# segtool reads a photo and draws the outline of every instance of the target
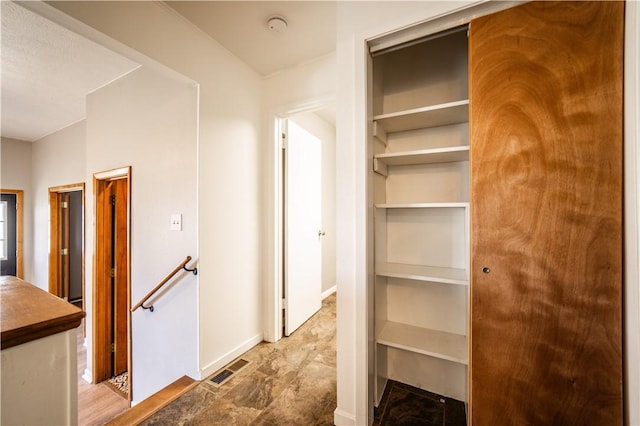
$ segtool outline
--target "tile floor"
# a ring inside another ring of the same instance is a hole
[[[405,384],[391,380],[388,380],[380,405],[375,411],[373,426],[466,426],[465,404],[457,400],[439,395]]]
[[[262,425],[266,426],[281,425],[333,425],[333,412],[336,406],[336,294],[324,299],[322,309],[289,337],[274,343],[263,342],[240,357],[250,362],[221,385],[215,385],[208,379],[145,421],[142,425]]]

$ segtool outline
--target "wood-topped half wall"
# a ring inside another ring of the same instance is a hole
[[[0,281],[0,312],[1,344],[2,350],[79,327],[85,314],[82,310],[39,288],[18,278],[11,276],[1,276]]]

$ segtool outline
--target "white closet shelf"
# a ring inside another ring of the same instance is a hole
[[[377,336],[376,342],[379,344],[454,362],[462,364],[468,365],[468,348],[466,336],[394,322],[386,321],[383,325]]]
[[[399,166],[425,164],[445,163],[467,161],[469,160],[469,145],[465,146],[459,146],[440,148],[409,151],[379,154],[374,156],[374,171],[385,176],[388,174],[387,169],[388,166]]]
[[[375,271],[376,275],[381,276],[442,283],[446,284],[463,285],[468,285],[468,272],[464,269],[426,266],[395,263],[378,263],[375,267]]]
[[[375,207],[381,209],[399,209],[420,208],[424,209],[431,208],[468,208],[469,204],[468,202],[448,202],[444,203],[396,203],[376,204]]]
[[[385,133],[391,133],[425,128],[442,126],[460,123],[468,122],[469,110],[469,100],[458,101],[435,105],[428,106],[402,111],[374,116],[374,121],[383,128]]]

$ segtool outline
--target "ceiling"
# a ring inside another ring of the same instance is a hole
[[[19,5],[8,1],[1,1],[2,32],[1,37],[1,132],[3,137],[31,141],[37,140],[85,118],[86,114],[86,95],[136,69],[138,64],[26,9]],[[286,1],[282,2],[258,1],[167,1],[170,7],[221,44],[263,76],[330,53],[335,50],[335,21],[336,3],[332,1]],[[267,19],[275,15],[283,17],[289,24],[285,31],[277,34],[267,28]],[[332,111],[326,111],[328,120],[332,121]]]
[[[1,115],[1,131],[3,137],[31,141],[41,138],[85,118],[86,95],[138,67],[139,65],[12,2],[1,1],[1,8]]]
[[[171,7],[203,31],[216,40],[259,73],[264,76],[335,51],[336,37],[336,1],[165,1]],[[282,33],[276,33],[268,29],[267,20],[273,16],[281,16],[289,23],[287,27]]]

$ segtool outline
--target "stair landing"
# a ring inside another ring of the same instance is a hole
[[[175,400],[188,391],[197,386],[199,382],[187,376],[184,376],[152,395],[148,398],[109,421],[106,425],[111,426],[125,426],[138,425],[164,407]]]

